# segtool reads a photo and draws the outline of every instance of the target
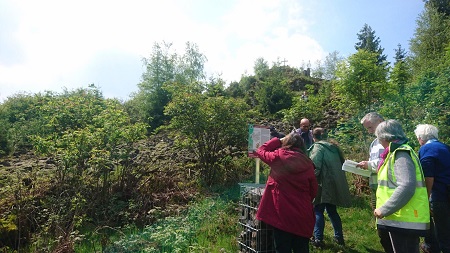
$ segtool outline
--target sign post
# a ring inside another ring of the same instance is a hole
[[[259,147],[270,139],[270,130],[268,127],[249,124],[248,127],[249,131],[248,140],[248,156],[256,158],[255,180],[255,184],[259,184],[260,164],[260,160],[254,153]]]

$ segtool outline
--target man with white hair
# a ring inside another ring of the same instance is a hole
[[[450,147],[438,140],[438,128],[429,124],[418,124],[414,132],[421,147],[419,151],[420,162],[424,173],[426,185],[430,203],[431,212],[434,222],[434,231],[430,232],[431,237],[425,239],[425,243],[420,246],[423,252],[439,252],[450,253]],[[440,250],[430,249],[427,243],[432,241],[436,237]]]
[[[371,207],[375,208],[376,195],[377,183],[377,170],[380,160],[380,155],[384,152],[384,148],[379,142],[376,137],[371,143],[369,149],[369,153],[370,153],[368,161],[363,161],[359,162],[356,166],[367,170],[367,169],[371,171],[371,174],[369,178],[369,186],[371,190]],[[375,112],[369,112],[361,119],[361,123],[366,130],[370,134],[374,134],[377,127],[380,123],[384,121],[384,118],[379,114]]]

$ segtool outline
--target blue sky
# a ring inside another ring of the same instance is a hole
[[[394,50],[399,42],[408,51],[409,40],[413,37],[418,16],[423,11],[424,3],[420,0],[318,0],[314,1],[300,0],[134,0],[121,1],[115,0],[80,0],[76,1],[54,0],[0,0],[0,102],[19,92],[37,93],[47,90],[61,92],[63,87],[68,89],[85,88],[92,83],[100,87],[105,97],[114,97],[125,100],[131,93],[136,91],[143,72],[142,58],[149,57],[154,43],[164,41],[173,43],[173,51],[182,54],[187,41],[195,43],[208,60],[205,65],[208,75],[219,75],[228,82],[239,81],[242,74],[253,74],[253,66],[256,59],[262,57],[270,63],[279,60],[286,60],[291,67],[300,67],[310,61],[313,66],[319,60],[323,60],[330,52],[338,51],[343,58],[353,54],[358,32],[366,23],[375,31],[389,60],[393,62]]]

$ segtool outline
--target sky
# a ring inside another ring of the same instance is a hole
[[[367,23],[380,39],[380,44],[389,61],[393,62],[394,51],[399,43],[408,51],[409,41],[414,35],[417,19],[425,7],[422,0],[241,0],[79,0],[75,1],[61,0],[0,0],[0,104],[9,97],[21,93],[31,94],[48,91],[59,92],[81,88],[87,88],[89,84],[96,84],[106,98],[117,98],[123,101],[129,99],[131,94],[138,91],[138,85],[145,70],[142,59],[150,57],[154,43],[170,42],[175,53],[184,55],[186,42],[195,43],[207,60],[204,67],[208,76],[219,76],[228,83],[240,80],[242,75],[252,75],[255,60],[262,57],[270,64],[278,61],[295,68],[303,67],[310,62],[313,68],[318,60],[324,60],[329,53],[337,51],[340,56],[347,57],[356,52],[357,34]]]

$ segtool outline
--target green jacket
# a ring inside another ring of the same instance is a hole
[[[345,172],[342,169],[342,165],[344,161],[344,158],[338,146],[325,141],[317,141],[308,150],[308,154],[315,166],[315,173],[319,186],[318,193],[313,203],[316,205],[322,203],[328,203],[343,207],[349,207],[351,204],[351,198]]]

